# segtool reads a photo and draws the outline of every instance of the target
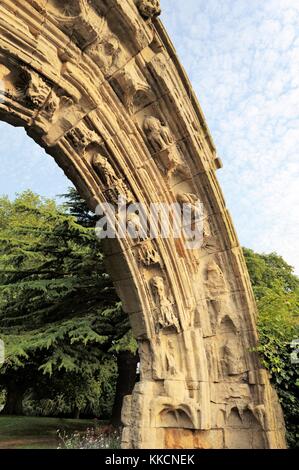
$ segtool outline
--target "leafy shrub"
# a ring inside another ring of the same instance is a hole
[[[286,263],[281,257],[274,253],[260,255],[248,249],[243,249],[258,306],[258,320],[259,342],[257,349],[260,355],[263,366],[267,368],[270,374],[271,380],[276,389],[283,409],[287,431],[287,440],[290,448],[299,448],[299,427],[298,423],[299,409],[299,367],[291,359],[292,349],[291,342],[299,338],[299,328],[298,324],[299,312],[299,279],[293,272],[293,268]]]

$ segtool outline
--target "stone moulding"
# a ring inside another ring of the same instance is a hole
[[[53,157],[93,210],[101,202],[114,202],[121,191],[132,200],[148,205],[152,202],[201,201],[205,208],[204,243],[200,249],[185,250],[183,240],[165,239],[136,241],[129,239],[105,240],[107,264],[138,342],[141,361],[141,379],[123,405],[123,448],[285,448],[284,423],[278,399],[255,353],[250,352],[257,342],[255,304],[242,252],[215,173],[221,164],[202,111],[162,23],[157,18],[161,8],[158,0],[79,0],[73,1],[47,0],[1,0],[0,9],[0,119],[16,126],[23,126],[29,135]]]

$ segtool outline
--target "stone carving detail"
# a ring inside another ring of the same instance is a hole
[[[78,153],[81,153],[83,157],[87,148],[91,144],[96,144],[101,145],[103,143],[99,137],[95,132],[90,130],[86,128],[82,129],[79,127],[73,129],[67,133],[67,138]],[[66,97],[62,97],[66,105],[70,105],[73,103]]]
[[[222,271],[215,261],[213,261],[208,264],[207,269],[207,275],[206,286],[208,294],[211,299],[215,299],[220,296],[227,292],[227,288],[226,281],[224,275]]]
[[[155,99],[153,95],[150,87],[143,76],[142,77],[140,73],[137,68],[134,64],[130,64],[118,72],[117,76],[113,79],[112,84],[115,88],[116,92],[119,96],[125,106],[132,115],[137,109],[141,109]]]
[[[180,158],[177,147],[169,127],[161,123],[159,119],[153,116],[149,116],[144,119],[143,127],[149,142],[155,154],[158,154],[160,162],[163,168],[168,178],[173,172],[178,172],[186,176],[190,176],[190,174]]]
[[[21,70],[19,90],[20,95],[34,108],[39,108],[43,106],[51,92],[51,88],[40,75],[35,72],[27,67],[22,67]],[[23,85],[20,84],[23,83]]]
[[[110,198],[113,203],[118,204],[118,198],[120,197],[124,198],[127,203],[131,203],[134,202],[134,198],[132,194],[126,185],[122,178],[118,177],[114,169],[110,163],[107,158],[100,153],[96,151],[92,158],[92,165],[94,169],[100,178],[103,185],[108,189],[108,193]]]
[[[169,397],[162,397],[155,403],[156,408],[159,404],[162,409],[159,413],[157,407],[155,410],[155,414],[158,413],[158,422],[159,426],[164,427],[177,428],[189,429],[193,429],[197,427],[198,418],[197,415],[200,409],[196,409],[195,403],[180,403],[174,399],[170,399]]]
[[[110,74],[113,67],[117,65],[120,53],[120,45],[119,41],[115,35],[106,33],[108,34],[99,40],[94,42],[85,49],[85,52],[89,54],[100,67],[105,75]]]
[[[48,7],[52,15],[53,15],[59,18],[71,19],[76,18],[81,14],[84,6],[84,0],[64,0],[63,2],[60,0],[50,0],[48,3]]]
[[[138,261],[143,265],[147,267],[151,266],[152,265],[157,265],[161,266],[162,262],[159,254],[154,247],[151,241],[149,240],[140,245],[140,246],[138,250]]]
[[[231,339],[229,340],[228,340],[224,347],[224,359],[228,375],[238,375],[243,372],[244,372],[244,367],[242,363],[242,359],[239,352],[240,350],[240,344],[239,346],[235,339]]]
[[[60,106],[64,106],[64,104],[65,104],[67,108],[67,97],[62,97],[61,99],[57,96],[55,92],[52,91],[49,96],[40,114],[48,119],[48,121],[52,123],[54,121],[54,117],[56,112]]]
[[[135,212],[130,212],[130,209],[127,213],[127,217],[126,219],[128,232],[133,240],[137,240],[138,244],[139,243],[143,241],[147,238],[146,224],[143,224],[143,220],[141,216]]]
[[[214,249],[215,249],[216,245],[216,243],[213,237],[212,231],[209,223],[208,218],[205,214],[203,220],[203,243],[202,248],[206,250],[209,252]]]
[[[180,193],[177,195],[177,199],[178,203],[186,209],[189,209],[190,215],[190,219],[193,225],[194,224],[199,223],[202,221],[203,217],[201,206],[199,198],[195,194],[189,193]]]
[[[109,162],[107,158],[102,155],[98,153],[95,153],[93,159],[92,164],[97,173],[100,177],[104,185],[108,188],[115,187],[113,186],[118,186],[119,182],[119,179],[116,174],[112,166]]]
[[[256,343],[255,306],[243,256],[214,172],[220,163],[204,117],[162,24],[152,19],[160,13],[160,3],[156,0],[0,0],[0,59],[0,119],[25,128],[30,136],[53,156],[93,208],[100,199],[116,203],[121,194],[131,203],[136,199],[147,207],[156,202],[189,203],[193,221],[197,220],[196,206],[200,199],[207,202],[203,226],[203,246],[188,251],[184,237],[139,240],[134,244],[120,239],[107,241],[108,263],[122,263],[112,266],[117,288],[137,339],[140,343],[141,373],[132,395],[125,398],[123,439],[122,446],[132,448],[188,448],[196,445],[209,448],[230,448],[246,446],[268,448],[285,447],[283,418],[277,397],[255,353],[250,352]],[[138,215],[133,213],[130,221],[139,226]]]
[[[267,422],[266,409],[264,404],[261,404],[255,405],[251,403],[248,406],[248,408],[253,414],[264,430],[267,430]]]
[[[162,124],[160,120],[152,116],[145,118],[144,123],[144,129],[149,141],[153,148],[155,152],[159,152],[166,149],[174,143],[173,138],[170,131],[168,127]]]
[[[65,113],[70,107],[74,105],[73,99],[67,96],[59,96],[52,90],[45,104],[38,115],[46,118],[47,121],[51,123],[56,123],[60,118],[64,120]]]
[[[150,18],[158,16],[161,14],[160,1],[161,0],[137,0],[137,6],[142,16],[146,18]]]
[[[163,277],[159,276],[154,276],[151,281],[151,287],[153,292],[156,308],[156,326],[157,330],[166,328],[173,327],[178,331],[180,331],[180,327],[179,322],[174,312],[173,303],[168,297],[166,291],[165,283]]]
[[[166,369],[169,373],[170,375],[174,376],[178,373],[175,355],[175,351],[173,343],[169,340],[167,342],[166,362]]]
[[[92,4],[89,0],[64,0],[63,2],[59,0],[49,0],[47,6],[52,17],[60,24],[62,28],[67,34],[71,34],[73,39],[81,49],[83,49],[96,40],[101,34],[106,23],[105,19],[97,14]]]

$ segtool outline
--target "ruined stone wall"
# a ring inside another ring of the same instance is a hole
[[[5,89],[0,95],[0,118],[16,126],[23,126],[31,137],[52,155],[92,208],[105,201],[115,204],[120,194],[125,194],[129,202],[162,203],[202,202],[205,209],[203,239],[201,247],[188,251],[183,240],[173,238],[149,240],[128,239],[107,240],[105,247],[107,264],[138,342],[141,360],[141,381],[136,385],[132,396],[126,397],[123,410],[123,448],[281,448],[285,446],[283,419],[276,395],[252,348],[256,345],[256,309],[244,258],[214,172],[221,166],[202,112],[183,69],[162,24],[157,18],[160,12],[159,0],[12,0],[0,0],[0,77]]]

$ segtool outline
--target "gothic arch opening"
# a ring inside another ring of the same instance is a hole
[[[262,409],[265,417],[263,424],[264,448],[285,447],[284,428],[276,396],[272,393],[268,378],[252,348],[256,343],[255,306],[247,271],[239,244],[215,174],[221,164],[203,114],[168,36],[157,17],[160,11],[159,2],[150,0],[76,1],[67,3],[66,8],[58,1],[15,0],[13,8],[10,0],[2,0],[0,7],[0,79],[3,85],[0,97],[0,119],[25,128],[28,134],[53,157],[93,210],[104,201],[115,205],[121,193],[130,201],[142,202],[147,208],[152,202],[168,204],[188,201],[191,206],[200,201],[204,207],[203,244],[190,250],[183,239],[165,238],[146,239],[116,238],[105,242],[107,264],[139,344],[141,360],[141,378],[131,396],[126,397],[123,412],[123,448],[153,448],[176,445],[178,435],[186,436],[186,429],[162,428],[157,419],[155,406],[157,402],[185,404],[197,427],[192,432],[204,437],[206,447],[223,449],[232,431],[236,440],[240,429],[231,431],[226,421],[226,412],[233,404],[242,408],[250,405],[254,413]],[[219,319],[227,310],[241,327],[238,334],[245,351],[246,375],[223,377],[219,366],[216,320],[209,317],[210,305]]]

